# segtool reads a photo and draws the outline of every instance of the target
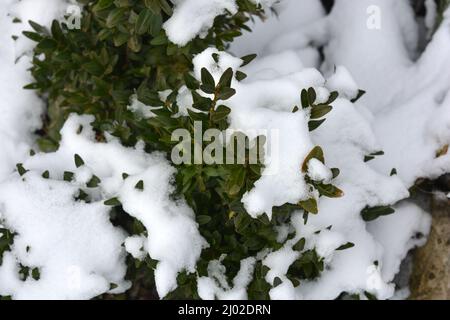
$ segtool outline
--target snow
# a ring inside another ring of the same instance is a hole
[[[237,11],[237,7],[234,0],[174,0],[175,6],[173,14],[169,20],[165,22],[163,26],[170,41],[180,46],[183,46],[198,35],[205,35],[212,26],[216,16],[223,14],[227,11],[234,15]]]

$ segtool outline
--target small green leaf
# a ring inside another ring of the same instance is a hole
[[[312,198],[309,199],[304,201],[300,201],[299,203],[299,207],[300,206],[306,211],[313,214],[317,214],[318,212],[318,205],[316,199]]]
[[[340,172],[341,171],[337,168],[331,168],[332,176],[333,180],[334,179],[339,176]]]
[[[316,91],[315,92],[314,88],[310,87],[308,90],[308,100],[310,105],[313,105],[316,100],[317,96]]]
[[[72,172],[66,171],[63,174],[63,180],[69,182],[71,182],[73,180],[74,174]]]
[[[347,242],[346,244],[342,245],[335,250],[340,251],[345,250],[351,248],[355,246],[355,244],[351,242]]]
[[[108,15],[106,20],[106,24],[107,28],[113,28],[117,26],[124,18],[126,10],[125,8],[116,8],[112,10],[111,10]]]
[[[223,73],[219,81],[218,86],[217,84],[218,89],[223,89],[231,87],[232,80],[233,76],[233,69],[230,67]]]
[[[98,186],[101,181],[96,175],[93,175],[90,180],[86,184],[88,188],[94,188],[98,187]]]
[[[316,159],[325,164],[325,160],[323,150],[320,146],[315,146],[306,157],[302,165],[301,169],[303,173],[306,173],[308,169],[308,164],[311,159]]]
[[[143,9],[139,14],[135,27],[136,33],[140,35],[144,34],[149,31],[152,20],[153,14],[151,10],[149,9]]]
[[[189,73],[185,73],[184,76],[184,80],[187,88],[188,88],[192,90],[196,90],[199,88],[199,84],[197,80],[190,74]]]
[[[236,71],[235,77],[237,81],[242,81],[247,78],[247,74],[244,74],[246,73],[240,71]]]
[[[332,91],[334,92],[331,92],[327,102],[327,104],[331,104],[332,103],[338,98],[339,94],[337,91]]]
[[[31,20],[28,21],[30,25],[37,33],[44,34],[48,34],[48,33],[47,29],[43,26]]]
[[[310,132],[314,131],[316,129],[325,122],[326,119],[321,119],[323,120],[313,120],[308,122],[308,127]]]
[[[306,241],[306,239],[305,238],[301,238],[292,248],[293,250],[298,251],[303,251],[305,247]]]
[[[350,101],[353,103],[357,102],[360,98],[366,94],[366,91],[362,90],[359,90],[357,96],[353,99]]]
[[[236,94],[236,90],[232,88],[223,88],[219,93],[217,96],[217,99],[220,100],[224,101],[227,100]]]
[[[82,158],[77,154],[75,154],[74,157],[74,161],[77,168],[78,168],[84,165],[85,164]]]
[[[215,81],[213,77],[210,73],[206,68],[202,68],[201,71],[201,80],[203,85],[210,87],[215,88]],[[213,91],[214,93],[214,88]]]
[[[331,184],[317,184],[316,187],[320,194],[326,197],[333,198],[338,198],[343,196],[344,194],[344,192],[335,186]]]
[[[274,288],[282,284],[282,281],[279,277],[275,277],[273,282],[273,286]]]
[[[50,175],[49,171],[47,170],[42,173],[42,177],[45,179],[49,179]]]
[[[212,120],[215,122],[218,122],[224,119],[226,119],[231,112],[231,109],[223,105],[220,105],[214,112],[212,116]]]
[[[304,109],[310,106],[308,97],[308,93],[306,89],[303,89],[301,92],[301,100],[302,108]]]

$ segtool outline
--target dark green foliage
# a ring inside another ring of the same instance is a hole
[[[201,70],[201,82],[191,76],[193,56],[214,44],[220,51],[241,32],[252,15],[262,16],[263,10],[248,0],[238,0],[239,12],[233,16],[226,14],[216,18],[213,26],[204,39],[196,38],[182,48],[170,43],[161,26],[171,15],[172,3],[165,0],[78,0],[85,5],[81,30],[70,30],[63,24],[54,21],[50,31],[31,21],[32,30],[23,34],[37,43],[31,72],[36,81],[25,88],[37,90],[47,102],[47,111],[39,145],[43,151],[56,150],[59,140],[59,130],[70,113],[91,114],[95,117],[94,127],[97,141],[105,142],[105,133],[115,135],[125,146],[134,146],[138,140],[144,142],[146,152],[163,151],[169,156],[177,142],[171,141],[172,133],[177,129],[187,129],[192,135],[195,121],[200,121],[204,130],[215,128],[221,130],[228,129],[228,116],[232,110],[225,104],[236,92],[232,85],[232,79],[242,80],[247,76],[241,71],[226,70],[217,82],[206,68]],[[287,204],[274,208],[271,221],[265,214],[257,219],[250,218],[241,201],[242,196],[254,186],[263,169],[262,158],[254,165],[246,154],[244,164],[223,165],[219,164],[172,164],[177,169],[175,198],[183,197],[195,213],[201,234],[210,245],[202,252],[197,264],[197,275],[183,272],[178,275],[178,287],[165,298],[170,299],[197,299],[197,276],[206,276],[208,263],[225,255],[222,263],[226,269],[226,275],[230,282],[239,270],[241,260],[255,256],[263,249],[278,250],[285,244],[277,241],[276,227],[289,223],[293,212],[302,210],[306,222],[309,214],[318,214],[317,199],[306,199],[296,204]],[[127,256],[128,276],[134,286],[123,296],[115,297],[156,298],[153,279],[153,271],[157,262],[148,256],[142,262]],[[300,256],[289,269],[287,276],[298,286],[300,279],[314,279],[324,270],[324,262],[313,249],[303,252],[306,240],[302,238],[293,246]],[[317,95],[313,87],[300,92],[301,106],[312,116],[309,125],[311,131],[319,127],[332,109],[331,105],[338,97],[337,92],[332,92],[327,103],[316,103]],[[146,234],[146,230],[139,221],[131,217],[124,211],[118,198],[114,197],[103,202],[110,207],[111,222],[132,234]],[[320,147],[315,147],[298,170],[303,172],[310,187],[325,197],[340,197],[344,193],[333,185],[311,180],[307,175],[308,161],[314,157],[325,164],[324,153]],[[253,278],[248,288],[249,299],[267,299],[269,290],[280,283],[280,278],[271,285],[264,280],[269,269],[257,260]],[[180,116],[176,99],[179,88],[184,85],[190,90],[194,103],[187,116]],[[142,119],[126,108],[134,94],[140,102],[153,107],[154,118]],[[80,189],[75,199],[82,201],[89,201],[88,189]],[[87,184],[86,188],[96,188],[102,182],[94,175]],[[173,92],[163,101],[157,92],[168,89]],[[84,162],[79,155],[73,155],[76,167],[83,166]],[[71,182],[74,177],[73,172],[64,172],[64,181]],[[243,56],[244,65],[250,63],[257,55]],[[142,179],[134,186],[139,191],[145,191]],[[27,170],[18,166],[19,173],[24,174]],[[340,173],[336,167],[333,171],[334,178]],[[231,139],[230,143],[235,147],[238,139]],[[128,173],[122,173],[123,180],[128,179]],[[207,93],[208,97],[201,95],[197,90]],[[217,61],[218,55],[213,53],[213,59]],[[113,298],[107,294],[99,298]],[[44,59],[37,58],[43,53]]]

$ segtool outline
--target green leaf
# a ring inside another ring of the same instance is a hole
[[[162,17],[160,14],[154,14],[151,18],[149,31],[152,36],[157,36],[160,32],[161,31],[163,22]]]
[[[74,157],[74,161],[77,168],[78,168],[84,165],[84,162],[82,158],[77,154],[75,154]]]
[[[49,179],[50,175],[49,171],[47,170],[42,173],[42,177],[45,179]]]
[[[31,20],[28,21],[30,25],[36,32],[42,34],[46,34],[47,36],[48,32],[47,29],[43,26]]]
[[[35,32],[25,31],[23,31],[22,34],[26,37],[33,41],[38,42],[42,41],[44,38],[39,34]]]
[[[301,100],[302,108],[304,109],[310,106],[308,95],[308,91],[305,89],[304,88],[301,92]]]
[[[93,175],[90,180],[86,184],[88,188],[94,188],[98,187],[98,186],[101,181],[96,175]]]
[[[117,199],[119,198],[112,198],[110,199],[105,201],[104,204],[104,205],[109,206],[117,206],[121,205],[121,202]]]
[[[376,156],[380,156],[385,154],[384,153],[383,151],[377,151],[379,152],[375,152],[368,155],[364,157],[364,162],[368,162],[374,159],[375,159]]]
[[[73,180],[74,174],[72,172],[66,171],[63,174],[63,180],[67,182],[71,182]]]
[[[187,73],[185,73],[184,76],[184,80],[187,88],[188,88],[192,90],[197,90],[199,87],[199,83],[191,74]]]
[[[215,122],[218,122],[222,120],[226,119],[231,112],[231,109],[223,105],[220,105],[214,112],[212,116],[212,120]]]
[[[310,87],[308,90],[308,100],[310,105],[313,105],[316,100],[317,96],[316,91],[315,92],[314,88]]]
[[[166,1],[168,0],[158,0],[160,4],[161,9],[169,16],[171,16],[173,14],[172,9],[168,2]]]
[[[212,106],[212,100],[208,98],[204,97],[197,93],[198,92],[193,91],[192,94],[193,99],[193,103],[192,107],[199,110],[204,111],[209,111],[209,110]]]
[[[56,49],[57,45],[56,40],[46,38],[41,41],[40,41],[36,47],[39,50],[43,51],[47,51]]]
[[[306,173],[308,169],[308,164],[311,159],[316,159],[325,164],[325,160],[323,150],[320,146],[315,146],[306,157],[304,161],[303,162],[301,169],[303,173]]]
[[[95,61],[91,61],[82,65],[82,68],[89,73],[96,76],[100,76],[102,75],[104,71],[104,67],[99,63]]]
[[[93,7],[93,11],[95,12],[100,11],[106,9],[112,5],[114,1],[115,0],[99,0],[95,6]]]
[[[217,98],[218,100],[222,100],[223,101],[227,100],[236,94],[236,90],[232,88],[224,88],[218,93]]]
[[[139,14],[135,27],[136,33],[140,35],[144,34],[149,31],[152,20],[153,14],[151,10],[149,9],[143,9]]]
[[[210,222],[211,221],[211,217],[207,215],[198,215],[196,221],[197,219],[197,221],[200,226],[203,225],[204,225]]]
[[[346,244],[342,245],[335,250],[340,251],[345,250],[351,248],[355,246],[355,244],[351,242],[347,242]]]
[[[333,198],[338,198],[343,196],[344,194],[344,192],[335,186],[330,184],[317,184],[316,187],[320,194],[326,197]]]
[[[240,71],[236,71],[236,75],[235,76],[236,80],[241,81],[247,78],[247,74],[244,74],[246,73]]]
[[[213,77],[210,73],[206,68],[202,68],[201,71],[201,77],[202,85],[208,87],[208,88],[212,88],[212,92],[206,92],[209,93],[214,93],[215,86],[215,81]]]
[[[375,220],[379,217],[389,215],[394,213],[395,211],[392,207],[388,206],[377,206],[373,207],[368,207],[364,208],[361,212],[361,215],[364,221],[371,221]]]
[[[230,177],[228,181],[228,188],[227,188],[229,196],[234,196],[238,195],[242,188],[243,188],[245,181],[246,172],[244,168],[245,167],[239,166],[233,170]]]
[[[115,27],[123,20],[127,9],[125,8],[116,8],[110,11],[106,20],[106,24],[107,28],[113,28]]]
[[[243,60],[243,62],[241,66],[242,67],[246,66],[247,65],[254,60],[257,56],[257,54],[251,54],[241,57],[241,60]]]
[[[323,120],[313,120],[308,122],[308,127],[310,132],[315,130],[316,129],[325,122],[326,119],[321,119]]]
[[[306,239],[305,238],[301,238],[301,239],[297,241],[297,242],[292,248],[293,250],[298,251],[303,251],[305,247],[306,241]]]
[[[230,67],[223,73],[219,81],[218,86],[217,84],[218,89],[221,89],[230,88],[231,86],[233,75],[233,69]]]
[[[129,35],[125,33],[119,33],[121,32],[114,34],[113,41],[115,46],[118,47],[119,47],[128,42],[130,36]]]
[[[59,23],[57,20],[53,20],[52,22],[51,29],[51,33],[54,38],[58,41],[64,41],[65,39],[65,38]]]
[[[273,286],[274,288],[282,284],[282,281],[279,277],[275,277],[273,282]]]
[[[313,214],[317,214],[318,212],[318,205],[316,199],[312,198],[309,199],[304,201],[300,201],[299,203],[299,207],[300,206],[306,211]]]
[[[331,168],[332,176],[333,180],[334,179],[339,176],[340,172],[341,171],[337,168]]]
[[[141,180],[135,185],[135,189],[142,190],[140,191],[144,190],[144,182],[145,181]]]
[[[167,44],[168,40],[166,35],[163,33],[161,33],[161,34],[153,38],[150,42],[150,44],[154,46],[158,46],[162,45]]]
[[[22,163],[18,163],[16,166],[16,168],[20,176],[22,176],[27,172],[29,171],[24,168]]]
[[[327,104],[331,104],[332,103],[338,98],[339,94],[337,91],[332,91],[334,92],[331,92],[327,102]]]

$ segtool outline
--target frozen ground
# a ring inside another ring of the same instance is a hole
[[[415,19],[407,0],[338,0],[331,14],[326,16],[319,0],[283,0],[274,7],[278,14],[264,22],[256,21],[253,33],[246,34],[235,42],[228,53],[222,52],[218,63],[211,58],[212,48],[196,57],[194,75],[198,77],[201,67],[207,67],[216,78],[228,67],[239,68],[242,61],[233,57],[258,52],[258,59],[244,68],[249,78],[233,84],[238,93],[227,104],[232,110],[230,127],[249,132],[255,129],[279,129],[279,160],[269,165],[278,166],[277,174],[263,176],[242,200],[251,216],[270,215],[272,207],[288,202],[295,203],[311,196],[299,169],[303,160],[314,145],[323,146],[327,167],[315,168],[319,179],[327,179],[327,168],[339,167],[342,172],[335,182],[346,194],[340,199],[320,198],[319,213],[304,224],[299,212],[285,228],[294,228],[296,236],[281,249],[243,260],[232,287],[218,285],[216,280],[221,278],[221,261],[212,261],[209,276],[199,279],[199,293],[202,298],[246,298],[246,289],[256,258],[271,268],[266,279],[270,283],[278,276],[283,282],[269,293],[273,299],[334,299],[343,292],[354,293],[371,292],[383,300],[395,296],[393,281],[403,259],[411,248],[424,243],[416,234],[427,234],[430,222],[429,215],[407,200],[408,190],[418,177],[434,178],[450,170],[450,155],[435,156],[450,140],[450,12],[423,52],[418,50],[419,36],[428,33]],[[159,263],[155,273],[158,292],[162,297],[175,288],[177,272],[186,269],[194,272],[195,262],[206,243],[200,235],[191,210],[182,200],[174,202],[169,197],[174,170],[161,154],[146,154],[139,145],[134,148],[125,148],[112,138],[106,143],[95,143],[87,116],[71,116],[64,126],[61,147],[56,153],[29,155],[29,150],[35,148],[33,131],[39,128],[43,103],[31,92],[20,89],[31,80],[28,74],[30,42],[21,38],[14,42],[11,37],[27,27],[24,23],[12,24],[12,18],[29,19],[48,25],[52,19],[61,15],[67,3],[61,0],[3,0],[0,6],[0,211],[3,224],[18,234],[10,252],[5,253],[0,268],[0,294],[19,298],[90,298],[108,291],[111,283],[115,283],[112,293],[126,290],[130,284],[124,280],[126,251],[137,258],[148,252]],[[174,16],[165,26],[171,40],[182,45],[211,25],[212,18],[226,10],[234,11],[234,0],[200,2],[209,4],[198,10],[196,1],[178,0]],[[315,248],[325,260],[327,267],[319,279],[295,288],[285,275],[288,267],[299,255],[291,247],[302,237],[306,238],[306,248]],[[294,114],[290,111],[299,101],[300,89],[314,87],[325,102],[331,90],[341,93],[325,123],[311,134],[307,131],[308,112],[302,110]],[[148,238],[130,237],[107,220],[108,209],[102,202],[113,197],[119,198],[127,212],[141,221],[148,230]],[[396,213],[369,223],[363,221],[359,213],[365,206],[395,205]],[[92,190],[93,203],[82,205],[72,199],[94,175],[102,181]],[[39,268],[41,280],[18,280],[18,264]],[[73,182],[61,181],[64,171],[75,172]],[[28,171],[22,178],[14,169],[20,161]],[[385,154],[365,163],[364,157],[381,150]],[[146,185],[144,194],[132,187],[141,179]],[[75,152],[80,155],[85,164],[77,168],[73,160]],[[348,241],[356,245],[342,252],[334,250]],[[351,103],[360,88],[368,93],[355,103]],[[48,169],[50,180],[40,176]],[[130,174],[127,180],[122,179],[122,172]],[[259,1],[269,6],[273,1]],[[398,174],[390,175],[394,167]],[[428,26],[433,17],[427,16]],[[197,20],[191,24],[193,13]]]

